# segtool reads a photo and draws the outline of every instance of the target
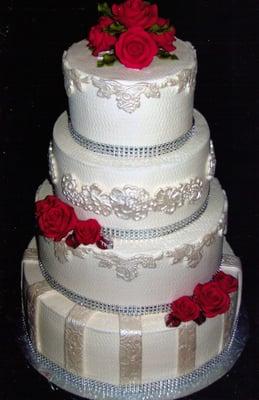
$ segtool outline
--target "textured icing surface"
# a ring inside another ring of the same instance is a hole
[[[179,60],[162,60],[155,58],[149,67],[141,71],[129,70],[119,63],[111,68],[97,68],[95,59],[87,48],[85,41],[74,44],[64,55],[63,61],[65,84],[69,98],[69,111],[73,127],[77,132],[91,140],[103,143],[135,146],[161,144],[170,141],[180,136],[189,130],[192,124],[193,106],[193,99],[196,71],[196,54],[190,44],[177,40],[176,44]]]
[[[217,181],[213,179],[207,208],[203,215],[191,225],[172,234],[159,239],[139,241],[114,240],[114,249],[101,251],[94,246],[86,246],[89,250],[83,254],[74,255],[70,253],[66,263],[60,258],[59,249],[54,248],[53,242],[47,241],[40,235],[39,240],[39,248],[40,258],[48,273],[60,284],[76,293],[96,301],[112,304],[129,305],[138,305],[143,306],[168,303],[184,294],[191,294],[197,282],[207,282],[216,271],[220,263],[222,251],[222,237],[224,230],[224,222],[226,217],[225,198],[221,188]],[[123,279],[115,273],[116,263],[118,268],[127,266],[130,272],[134,267],[137,278],[131,280]],[[52,191],[47,181],[41,188],[38,194],[38,198],[43,198]],[[151,257],[145,266],[142,258]]]
[[[62,114],[55,124],[53,138],[53,153],[51,157],[52,165],[56,166],[53,183],[55,188],[55,193],[65,202],[72,203],[79,218],[97,218],[101,225],[122,228],[129,228],[136,229],[161,226],[174,223],[187,217],[201,207],[205,200],[208,192],[208,182],[211,176],[210,159],[209,130],[206,120],[196,110],[194,114],[196,128],[194,136],[178,150],[156,158],[140,159],[127,159],[98,155],[83,148],[73,140],[68,130],[66,113]],[[190,187],[184,190],[184,186],[197,179],[203,182],[202,189],[196,188],[199,192],[198,198],[194,201],[183,200],[181,191],[191,193]],[[164,207],[173,207],[173,212],[166,212],[156,211],[154,205],[147,210],[147,197],[154,199],[159,192],[161,201]],[[123,198],[121,192],[125,186],[135,187],[135,190],[128,202]],[[161,200],[161,192],[167,188],[179,188],[171,194],[171,199]],[[91,207],[86,207],[87,190],[82,189],[86,186],[95,186],[89,191],[94,192],[92,196]],[[101,194],[105,194],[114,192],[113,213],[109,211],[108,200]],[[102,193],[99,193],[96,187],[100,188]],[[73,202],[73,197],[78,199]]]

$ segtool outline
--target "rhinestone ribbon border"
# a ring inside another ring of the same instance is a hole
[[[136,230],[132,229],[123,229],[106,227],[102,227],[102,232],[103,236],[109,239],[136,240],[148,240],[162,237],[173,233],[179,230],[184,228],[198,219],[205,211],[207,207],[209,198],[209,192],[202,206],[192,214],[184,219],[177,222],[173,224],[158,228],[153,228]]]
[[[128,158],[142,158],[155,157],[163,155],[179,149],[194,135],[196,131],[196,127],[194,123],[190,129],[185,133],[173,141],[157,145],[136,147],[132,146],[127,146],[107,144],[93,141],[83,136],[73,128],[71,121],[69,121],[68,125],[70,134],[77,144],[92,152],[115,157]]]
[[[57,291],[66,297],[70,300],[80,305],[89,309],[107,313],[119,314],[131,316],[138,316],[152,314],[166,313],[170,312],[171,308],[171,303],[152,305],[147,306],[125,305],[120,305],[104,303],[96,300],[90,299],[84,296],[78,294],[71,290],[66,288],[55,280],[49,273],[41,261],[39,261],[39,266],[42,274],[51,288]]]
[[[232,331],[231,338],[221,353],[216,356],[190,373],[179,377],[139,384],[123,385],[117,385],[106,383],[89,378],[85,378],[72,374],[48,359],[37,351],[32,344],[27,331],[24,315],[22,317],[22,332],[19,341],[27,361],[42,375],[52,384],[56,385],[60,388],[76,396],[92,399],[101,400],[171,400],[180,398],[198,391],[219,379],[231,369],[240,356],[244,348],[248,338],[248,324],[246,314],[240,313],[239,317],[236,321]]]
[[[43,276],[51,287],[66,297],[70,300],[76,303],[89,309],[107,313],[120,314],[131,316],[139,316],[143,315],[152,314],[165,313],[170,311],[171,307],[170,303],[166,304],[155,305],[145,306],[140,306],[132,305],[126,306],[113,304],[109,304],[90,299],[78,294],[71,290],[66,288],[55,280],[49,273],[41,261],[40,260],[39,264],[41,272]]]

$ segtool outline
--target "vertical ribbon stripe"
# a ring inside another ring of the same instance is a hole
[[[82,306],[76,304],[70,311],[66,318],[65,323],[64,341],[64,345],[65,367],[71,372],[82,376],[83,370],[83,361],[85,357],[84,334],[86,323],[90,317],[94,312]]]
[[[120,366],[120,384],[140,384],[142,379],[142,331],[141,316],[130,316],[119,314],[120,340],[119,358]]]
[[[39,350],[39,340],[37,330],[37,325],[38,325],[36,320],[37,318],[37,301],[40,296],[48,292],[53,290],[44,279],[43,281],[37,282],[31,285],[27,288],[27,295],[26,293],[27,302],[26,300],[27,306],[27,316],[29,333],[31,340],[35,347],[35,348]]]
[[[223,344],[222,342],[223,349],[228,342],[228,340],[229,340],[233,325],[235,317],[237,302],[238,293],[236,292],[230,294],[230,300],[231,298],[230,306],[229,310],[224,314],[223,319],[224,319],[223,326],[223,342]]]
[[[178,374],[181,375],[188,373],[194,369],[195,369],[196,344],[196,325],[194,322],[190,323],[190,322],[186,324],[179,327],[178,340]]]

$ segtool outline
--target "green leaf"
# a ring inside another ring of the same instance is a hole
[[[178,58],[176,54],[172,54],[162,49],[160,49],[157,55],[159,58],[168,59],[170,58],[172,60],[178,60]]]
[[[113,22],[115,23],[111,24],[109,28],[113,31],[117,32],[115,33],[119,32],[119,33],[123,31],[125,31],[125,27],[121,24],[118,22]]]
[[[98,3],[98,12],[100,13],[104,16],[108,16],[112,17],[113,16],[112,13],[111,9],[107,2],[103,2],[105,3]]]
[[[104,64],[103,60],[98,60],[97,63],[97,67],[103,67],[104,65]]]
[[[154,24],[150,29],[149,31],[153,33],[162,34],[166,32],[168,32],[172,29],[171,28],[168,24],[166,24],[162,26],[158,25],[159,24]]]
[[[113,65],[116,60],[116,58],[114,54],[110,54],[106,53],[108,54],[104,54],[102,59],[97,61],[97,67],[109,66]]]
[[[154,24],[150,29],[150,32],[157,33],[159,31],[160,27],[158,24]]]
[[[107,32],[112,35],[116,35],[116,34],[124,32],[126,30],[124,26],[117,22],[116,22],[112,23],[112,24],[103,30],[106,32]]]
[[[171,54],[170,56],[170,53],[162,49],[160,49],[158,53],[158,57],[161,58],[170,58]]]
[[[111,65],[115,62],[116,58],[115,58],[114,54],[104,54],[103,59],[104,64],[107,65]]]

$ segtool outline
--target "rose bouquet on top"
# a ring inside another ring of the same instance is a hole
[[[88,36],[89,46],[94,56],[98,57],[97,62],[97,66],[110,65],[117,59],[125,66],[129,68],[140,69],[148,66],[152,61],[155,56],[166,58],[177,59],[176,55],[171,53],[176,49],[173,43],[175,40],[175,29],[170,24],[169,20],[158,16],[158,6],[142,0],[128,0],[119,4],[113,4],[111,9],[107,3],[98,4],[98,10],[101,14],[97,25],[91,28]]]

